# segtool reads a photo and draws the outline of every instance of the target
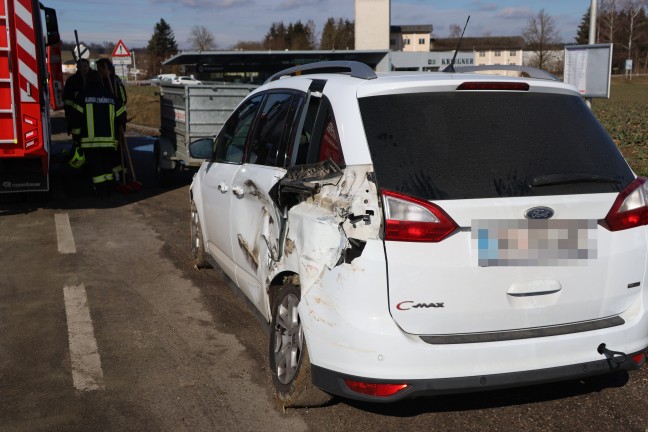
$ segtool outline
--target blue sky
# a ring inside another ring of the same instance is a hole
[[[291,22],[313,20],[319,34],[327,17],[354,19],[354,0],[41,0],[45,5],[56,9],[63,40],[73,42],[75,28],[81,41],[101,43],[105,41],[112,42],[122,39],[128,48],[145,47],[152,34],[154,26],[162,17],[171,25],[180,49],[191,49],[188,39],[192,26],[203,25],[214,34],[218,49],[228,49],[239,41],[261,41],[273,22]],[[437,37],[448,37],[450,24],[459,24],[462,28],[468,14],[472,16],[465,36],[507,36],[520,35],[529,18],[537,14],[542,7],[553,17],[563,41],[572,43],[580,21],[590,4],[590,0],[551,0],[540,2],[529,0],[519,1],[497,0],[391,0],[391,25],[420,24],[432,24]]]

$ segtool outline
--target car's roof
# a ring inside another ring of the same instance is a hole
[[[512,82],[521,82],[529,84],[529,92],[545,92],[580,95],[574,86],[559,81],[524,77],[469,73],[421,72],[388,72],[386,73],[377,73],[376,78],[368,79],[353,77],[344,73],[320,73],[296,76],[284,77],[265,84],[259,90],[275,88],[291,88],[306,91],[313,80],[324,80],[333,87],[341,87],[347,90],[351,87],[356,87],[356,97],[363,97],[390,94],[429,91],[455,91],[460,84],[470,82],[491,82],[495,83]]]

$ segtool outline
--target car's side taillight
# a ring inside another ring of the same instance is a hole
[[[618,196],[607,215],[605,219],[600,224],[611,231],[618,231],[632,228],[648,224],[648,179],[640,177],[631,182]]]
[[[394,241],[425,242],[438,242],[446,238],[459,227],[441,208],[427,201],[400,193],[383,189],[382,193],[385,215],[385,240]]]

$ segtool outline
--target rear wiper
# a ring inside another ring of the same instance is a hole
[[[530,179],[529,186],[534,187],[565,184],[578,183],[613,183],[618,184],[622,183],[618,180],[607,177],[597,175],[572,173],[573,174],[549,174],[536,176]]]

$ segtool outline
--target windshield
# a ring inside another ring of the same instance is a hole
[[[634,179],[632,172],[611,139],[579,96],[520,92],[479,92],[455,91],[391,95],[360,98],[359,104],[379,186],[432,200],[575,194],[607,192],[618,192]]]

